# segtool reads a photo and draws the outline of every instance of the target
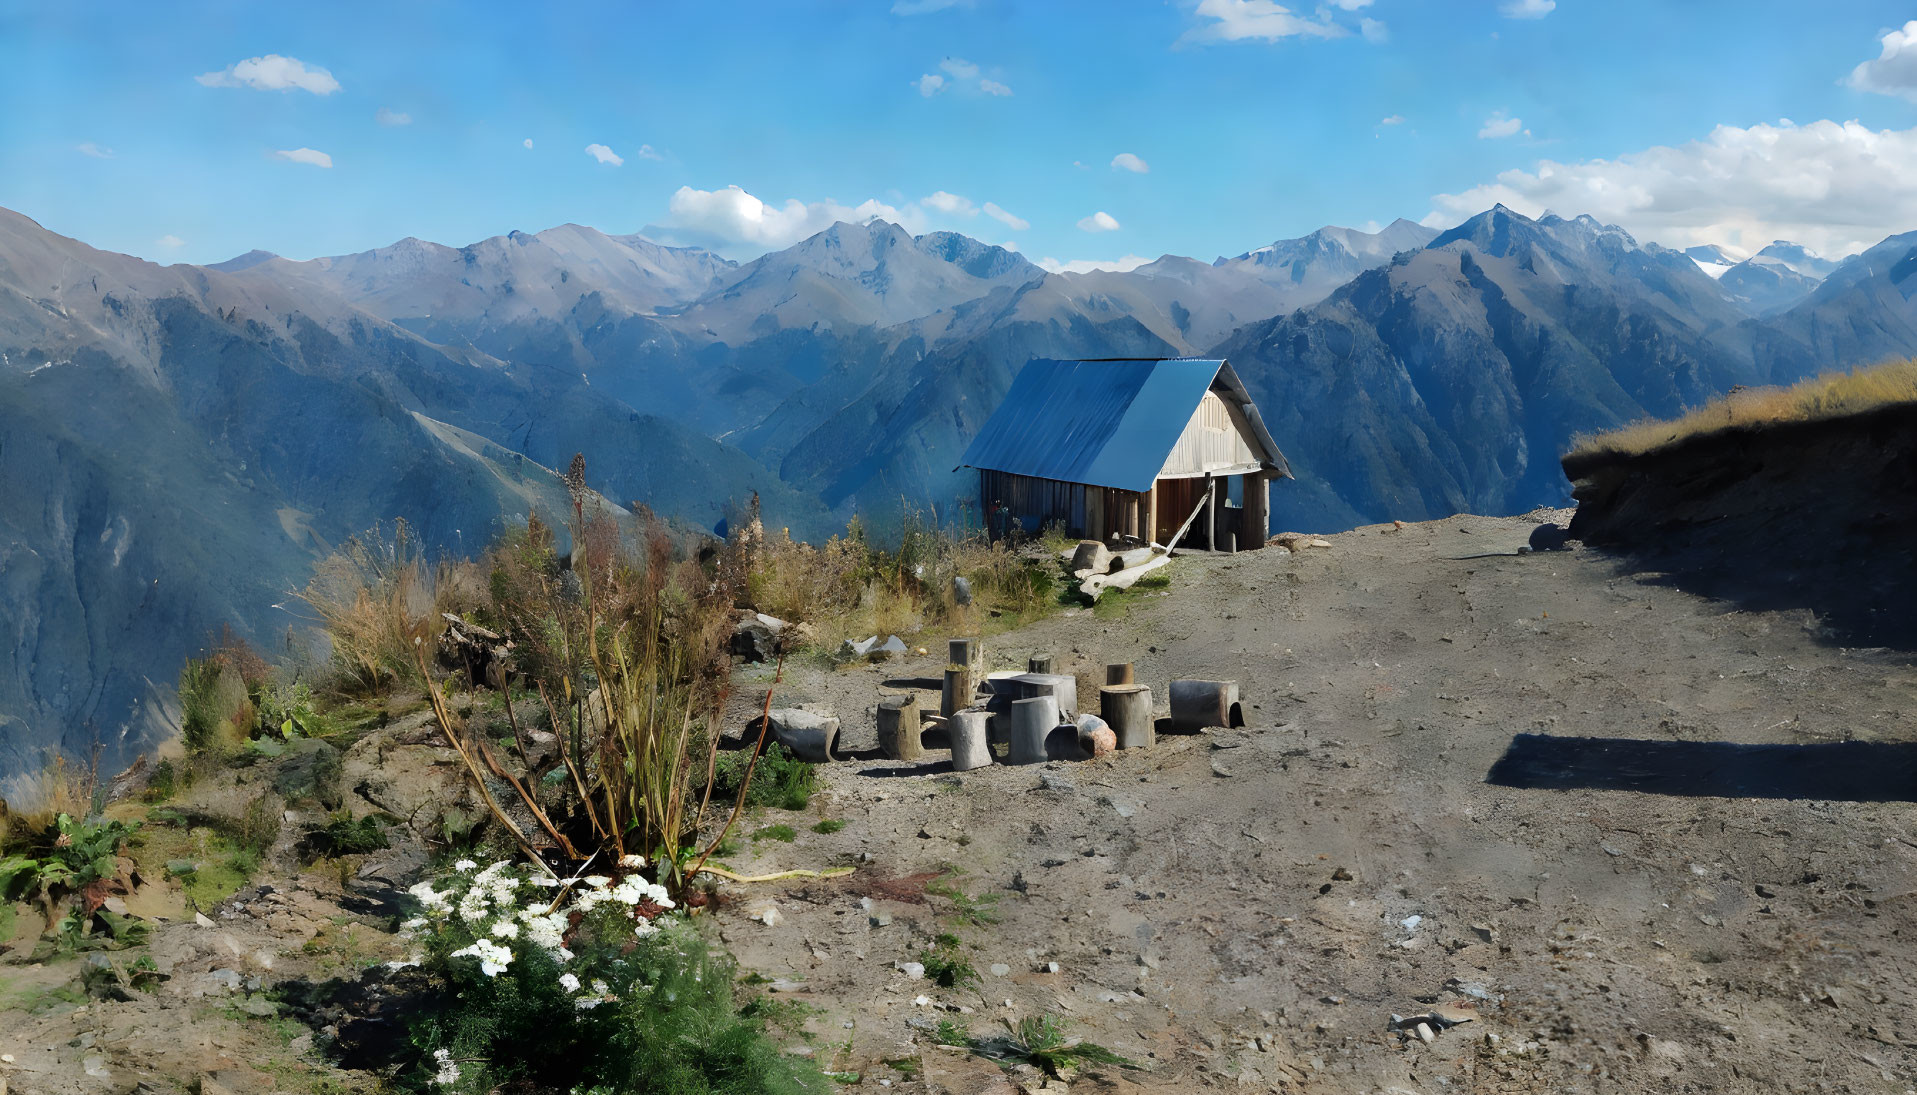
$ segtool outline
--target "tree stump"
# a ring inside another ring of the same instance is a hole
[[[1110,686],[1121,686],[1135,684],[1133,664],[1129,662],[1107,663],[1105,685]]]
[[[1155,724],[1152,692],[1148,686],[1129,685],[1103,687],[1100,691],[1102,717],[1116,735],[1118,748],[1125,749],[1149,747],[1155,743]]]
[[[964,665],[948,665],[945,671],[942,686],[940,708],[940,715],[950,718],[957,712],[970,705],[972,694],[970,687],[970,672]]]
[[[987,741],[987,729],[988,713],[981,709],[967,709],[955,713],[947,724],[951,742],[951,762],[955,771],[964,771],[987,766],[994,762]]]
[[[880,751],[888,758],[909,762],[918,762],[923,756],[920,714],[917,697],[913,695],[887,697],[880,704],[877,711],[877,728]]]
[[[1054,696],[1046,695],[1012,702],[1010,715],[1008,764],[1026,764],[1043,763],[1047,758],[1047,738],[1060,723],[1059,703]]]

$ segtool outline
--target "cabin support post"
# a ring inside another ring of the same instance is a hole
[[[1238,547],[1242,550],[1253,550],[1263,548],[1271,534],[1269,500],[1270,477],[1268,473],[1262,471],[1246,476],[1244,484],[1244,506],[1242,512],[1243,527],[1240,531]]]
[[[1147,543],[1155,543],[1158,537],[1158,502],[1159,488],[1158,483],[1155,479],[1145,495],[1144,530],[1141,538]]]
[[[1205,477],[1206,503],[1206,545],[1208,550],[1215,552],[1219,550],[1217,511],[1217,499],[1216,480],[1208,473]]]

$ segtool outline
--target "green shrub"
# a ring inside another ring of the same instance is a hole
[[[933,946],[922,951],[920,956],[926,975],[942,987],[955,988],[982,982],[977,970],[961,953],[961,942],[958,937],[949,933],[940,933],[935,939]]]
[[[424,946],[423,971],[444,990],[408,1013],[416,1057],[396,1078],[404,1089],[476,1093],[518,1089],[614,1093],[792,1095],[829,1090],[828,1081],[809,1064],[782,1053],[766,1033],[764,1008],[741,1009],[732,995],[736,969],[685,922],[669,915],[666,892],[633,873],[617,881],[601,876],[586,880],[555,910],[550,890],[534,887],[505,862],[475,873],[469,861],[463,874],[412,889],[426,913],[406,926]]]
[[[795,842],[797,832],[792,826],[784,824],[774,824],[760,828],[752,834],[754,840],[770,839],[787,843]]]
[[[848,824],[842,819],[823,819],[811,827],[813,832],[828,835],[842,830]]]
[[[246,737],[251,725],[251,714],[246,685],[239,671],[216,656],[202,659],[189,659],[182,670],[178,689],[182,707],[182,737],[189,754],[220,756],[229,751]]]
[[[390,844],[386,823],[378,815],[371,815],[355,820],[344,810],[331,816],[327,824],[308,833],[303,842],[304,851],[311,858],[364,854],[388,848]]]
[[[752,782],[746,797],[746,805],[772,807],[795,811],[805,809],[817,785],[816,765],[799,760],[780,744],[771,741],[752,772]],[[711,795],[715,802],[729,803],[735,800],[751,762],[750,749],[721,753],[716,760]]]

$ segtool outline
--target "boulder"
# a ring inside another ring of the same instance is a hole
[[[745,612],[736,620],[731,640],[731,651],[746,662],[767,662],[775,660],[783,648],[783,637],[787,624],[782,620],[759,612]]]

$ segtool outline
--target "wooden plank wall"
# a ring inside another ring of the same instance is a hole
[[[1038,535],[1047,523],[1061,522],[1068,536],[1104,539],[1117,532],[1141,535],[1134,525],[1141,520],[1145,507],[1141,495],[1127,491],[1045,479],[988,470],[980,470],[980,500],[994,538],[1007,531],[1003,526],[990,524],[990,516],[998,503],[1003,503],[1027,535]]]
[[[1222,468],[1257,464],[1259,459],[1243,432],[1246,427],[1215,392],[1207,391],[1182,432],[1160,471],[1160,477],[1198,476]]]

